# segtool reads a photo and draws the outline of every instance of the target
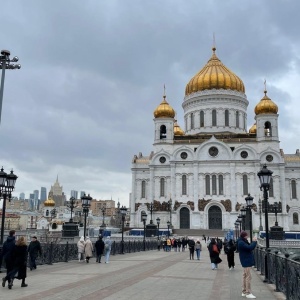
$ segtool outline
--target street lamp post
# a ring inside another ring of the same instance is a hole
[[[235,237],[237,241],[238,238],[238,229],[239,223],[237,221],[234,223],[235,227]]]
[[[102,213],[103,217],[102,223],[101,227],[105,228],[106,226],[104,220],[105,222],[105,216],[106,208],[106,204],[104,204],[100,207],[102,208],[100,209]]]
[[[168,239],[170,236],[170,223],[171,225],[170,221],[167,221],[168,235]]]
[[[91,204],[92,196],[91,198],[89,194],[87,197],[85,193],[81,198],[83,211],[84,215],[84,240],[86,237],[86,224],[87,216],[89,212],[89,209]]]
[[[122,216],[122,235],[121,246],[122,244],[121,249],[122,247],[121,251],[121,254],[124,254],[124,226],[125,218],[127,211],[127,210],[126,206],[123,206],[120,208],[120,212]]]
[[[143,250],[146,251],[146,243],[145,239],[146,235],[146,225],[147,215],[144,211],[142,214],[142,219],[144,228],[143,241]]]
[[[263,231],[262,220],[262,202],[260,198],[259,199],[258,203],[259,207],[259,218],[260,220],[259,231]]]
[[[170,197],[170,200],[168,202],[169,206],[170,218],[170,220],[169,222],[171,227],[172,223],[172,200]]]
[[[273,207],[274,207],[275,217],[275,226],[278,226],[277,216],[278,210],[278,203],[276,202],[274,202]]]
[[[237,221],[239,224],[239,233],[241,233],[242,229],[242,216],[240,215],[238,215]]]
[[[151,219],[150,220],[150,224],[153,224],[152,216],[153,210],[153,204],[151,201],[150,206],[150,213]]]
[[[8,69],[20,69],[22,65],[18,64],[11,64],[11,62],[18,62],[19,58],[16,56],[12,59],[10,59],[10,51],[6,50],[2,50],[1,52],[0,59],[0,66],[2,69],[1,83],[0,92],[0,124],[1,122],[2,105],[3,99],[4,88],[5,74],[5,70]]]
[[[73,209],[74,211],[76,199],[73,197],[71,197],[69,201],[68,207],[70,208],[71,212],[71,217],[69,221],[71,223],[73,223],[73,217],[72,219],[73,213]]]
[[[11,171],[10,174],[7,174],[2,167],[0,173],[0,195],[3,199],[2,210],[1,231],[1,234],[0,245],[3,245],[5,219],[6,209],[6,200],[8,199],[9,203],[11,200],[12,195],[11,194],[14,189],[16,181],[18,177]]]
[[[247,210],[249,211],[249,219],[250,235],[250,241],[252,244],[252,230],[253,232],[252,225],[252,212],[253,198],[249,193],[248,196],[245,198],[247,206]]]
[[[156,220],[157,224],[157,238],[159,241],[159,227],[160,223],[160,219],[159,216]]]
[[[262,169],[257,173],[258,178],[259,176],[260,184],[260,189],[263,190],[264,201],[265,209],[265,225],[266,241],[266,245],[265,266],[265,281],[268,281],[268,268],[267,255],[267,251],[269,248],[269,235],[268,214],[268,191],[270,188],[270,183],[272,176],[273,172],[269,170],[268,170],[266,165],[264,165]]]
[[[242,208],[240,211],[241,211],[242,223],[242,228],[244,232],[246,228],[245,227],[245,222],[246,214],[247,210],[243,207]]]

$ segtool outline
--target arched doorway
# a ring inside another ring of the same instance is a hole
[[[222,213],[221,209],[217,206],[213,206],[209,208],[208,213],[209,229],[222,229]]]
[[[190,229],[190,216],[189,209],[185,207],[184,207],[180,209],[180,229]]]

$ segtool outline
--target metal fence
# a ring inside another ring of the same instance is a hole
[[[284,256],[277,254],[280,253],[276,250],[273,254],[269,248],[267,252],[261,247],[257,247],[255,250],[255,266],[257,270],[261,272],[261,275],[265,275],[265,259],[267,259],[268,270],[267,283],[275,284],[276,288],[275,291],[281,292],[285,294],[287,300],[299,300],[300,290],[300,263],[293,260],[289,259],[289,254],[286,253]]]

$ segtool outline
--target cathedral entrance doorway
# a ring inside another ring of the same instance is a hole
[[[222,213],[221,209],[217,206],[213,206],[209,208],[208,213],[209,229],[222,229]]]
[[[184,207],[180,209],[180,229],[190,229],[190,216],[189,209],[185,207]]]

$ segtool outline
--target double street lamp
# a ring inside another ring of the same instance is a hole
[[[11,200],[12,195],[11,194],[14,189],[16,181],[18,177],[11,171],[10,174],[7,174],[2,167],[0,173],[0,197],[4,198],[3,199],[2,210],[1,230],[1,234],[0,245],[3,245],[4,231],[5,222],[6,206],[6,200],[8,199],[9,203]]]
[[[269,170],[268,169],[266,165],[264,165],[262,169],[257,173],[258,178],[259,176],[260,184],[260,189],[263,190],[264,201],[265,211],[265,225],[266,241],[266,245],[265,266],[265,281],[268,281],[268,270],[267,255],[267,251],[269,248],[269,235],[268,214],[268,192],[270,188],[270,183],[272,176],[273,172]]]
[[[89,209],[91,204],[92,196],[91,198],[89,194],[87,197],[85,193],[81,198],[83,211],[84,215],[84,240],[86,237],[86,226],[87,216],[89,212]]]
[[[126,206],[122,206],[120,209],[120,212],[122,216],[122,235],[121,246],[122,244],[121,249],[122,247],[121,252],[123,255],[124,253],[124,226],[125,218],[127,211],[127,210]]]
[[[146,235],[146,225],[147,215],[144,211],[142,214],[142,219],[144,228],[143,241],[143,250],[146,251],[146,243],[145,239]]]
[[[159,241],[159,227],[160,223],[160,219],[159,216],[156,220],[157,224],[157,238]]]

